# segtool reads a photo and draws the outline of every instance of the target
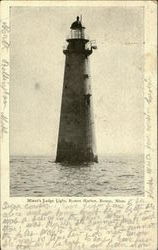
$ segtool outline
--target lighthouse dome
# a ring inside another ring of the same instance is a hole
[[[76,21],[72,23],[71,27],[70,28],[75,30],[76,29],[83,29],[84,28],[81,23],[79,19],[79,16],[77,16]]]

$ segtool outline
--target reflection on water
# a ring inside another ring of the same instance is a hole
[[[22,196],[26,197],[31,196],[41,196],[45,197],[62,196],[76,196],[81,197],[85,196],[89,197],[96,196],[127,196],[144,195],[144,178],[143,155],[131,156],[123,155],[125,156],[108,156],[103,158],[99,158],[99,163],[95,163],[78,165],[74,165],[54,163],[51,157],[37,157],[15,156],[10,158],[10,192],[11,196]]]

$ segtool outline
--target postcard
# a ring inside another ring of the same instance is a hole
[[[1,250],[151,250],[157,250],[157,146],[156,142],[157,120],[157,27],[157,1],[44,1],[1,1],[1,145]]]

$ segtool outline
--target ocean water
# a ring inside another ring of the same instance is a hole
[[[83,197],[106,196],[142,196],[144,193],[144,159],[143,155],[123,155],[109,156],[99,157],[99,163],[76,165],[60,164],[53,161],[51,157],[19,156],[14,156],[10,157],[10,195],[13,197],[49,197],[60,196],[64,197],[68,196]]]

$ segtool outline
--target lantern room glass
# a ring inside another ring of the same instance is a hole
[[[84,39],[85,38],[84,29],[74,29],[76,30],[71,30],[70,37],[70,39]]]

